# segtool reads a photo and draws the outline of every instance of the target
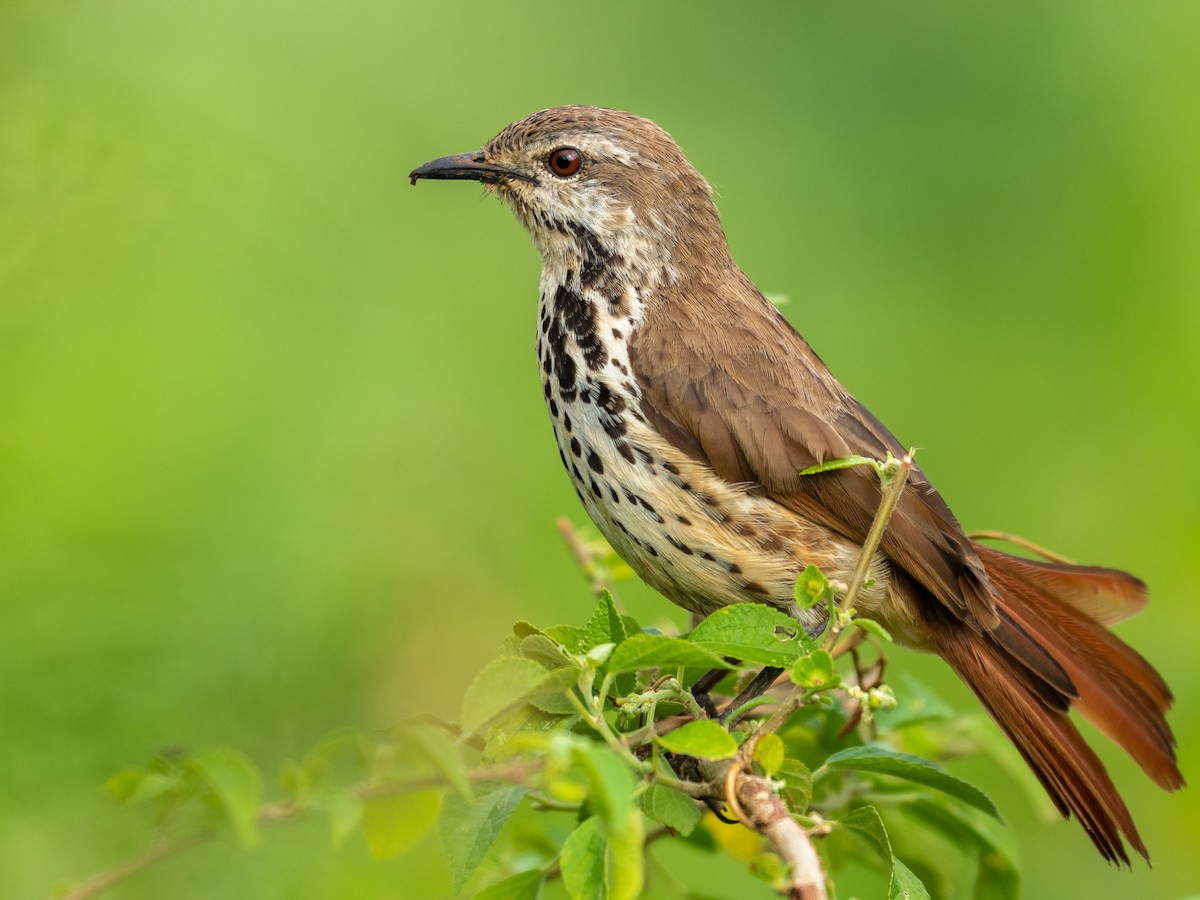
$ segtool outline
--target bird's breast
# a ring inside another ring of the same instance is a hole
[[[643,398],[629,360],[628,341],[640,323],[639,304],[614,302],[612,296],[545,280],[538,312],[538,349],[544,394],[562,460],[584,507],[607,540],[640,577],[677,604],[703,614],[734,602],[767,602],[792,612],[805,626],[818,627],[822,613],[801,613],[793,601],[796,577],[809,563],[834,576],[853,567],[857,549],[839,544],[827,533],[744,486],[722,481],[707,464],[688,457],[659,434],[642,411]]]

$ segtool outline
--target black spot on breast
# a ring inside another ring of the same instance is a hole
[[[549,402],[549,409],[551,414],[554,418],[558,418],[559,414],[559,408],[557,403],[552,397]]]
[[[593,493],[597,498],[603,498],[603,493],[599,485],[595,479],[590,479],[590,487]]]
[[[587,456],[587,461],[588,465],[596,474],[604,474],[604,467],[601,459],[594,449],[589,449]]]
[[[634,452],[626,442],[622,441],[615,442],[615,447],[620,455],[630,464],[635,464],[635,459]]]
[[[595,391],[596,404],[601,411],[600,422],[601,426],[609,436],[615,440],[626,433],[627,427],[620,415],[626,410],[626,403],[623,397],[613,392],[606,383],[601,382],[597,387]]]
[[[641,505],[650,515],[654,521],[660,524],[664,522],[663,518],[654,507],[644,498],[639,496],[637,499]]]
[[[569,402],[574,399],[575,392],[576,366],[574,358],[567,349],[566,334],[560,324],[560,318],[556,317],[551,323],[546,338],[546,345],[549,351],[546,360],[553,360],[553,371],[557,374],[557,378],[564,401]]]
[[[582,450],[581,445],[577,438],[572,437],[570,444],[570,448],[573,455],[578,458],[582,458]]]
[[[686,517],[676,513],[675,518],[678,523],[688,526],[692,524],[690,520]]]
[[[572,431],[572,422],[569,415],[564,414],[563,421],[563,425],[566,432],[569,433]]]
[[[744,589],[757,594],[767,594],[768,592],[766,588],[759,583],[754,581],[747,581],[742,585]]]
[[[554,310],[558,320],[562,322],[563,328],[573,336],[589,370],[596,371],[602,366],[605,355],[605,348],[598,334],[595,309],[580,293],[565,285],[560,285],[556,291],[554,301]]]
[[[621,437],[626,433],[627,427],[621,418],[611,418],[606,416],[601,418],[601,426],[611,439],[615,440]]]
[[[612,416],[620,415],[626,408],[626,401],[621,395],[611,391],[607,384],[601,383],[597,390],[597,405]]]
[[[669,461],[662,461],[662,467],[668,472],[672,474],[678,475],[680,470],[677,466]]]
[[[735,575],[742,573],[742,569],[738,564],[731,562],[725,562],[725,566],[728,572]]]
[[[584,483],[584,478],[580,470],[576,464],[571,464],[571,470],[575,479],[579,483]]]
[[[565,454],[561,445],[558,447],[560,458],[562,461],[564,468],[568,468],[568,463]]]
[[[694,551],[689,546],[669,535],[666,536],[670,544],[680,551],[687,555],[693,555]]]
[[[756,537],[756,543],[763,549],[769,553],[780,553],[784,548],[784,543],[779,536],[769,531],[764,531]]]
[[[611,500],[613,504],[619,504],[620,500],[619,495],[615,489],[610,486],[609,489]]]
[[[590,288],[598,287],[615,279],[617,269],[624,261],[618,254],[612,253],[605,248],[596,234],[585,226],[575,223],[568,223],[568,228],[575,239],[582,256],[580,271],[580,282],[583,287]]]

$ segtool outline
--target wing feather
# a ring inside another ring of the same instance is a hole
[[[877,477],[868,467],[854,467],[806,476],[799,472],[822,461],[856,455],[877,459],[905,452],[894,436],[841,386],[794,328],[741,274],[734,289],[754,294],[721,304],[719,292],[711,287],[661,295],[631,337],[630,360],[642,393],[642,412],[675,447],[711,467],[724,481],[754,485],[776,502],[850,540],[863,543],[882,496]],[[987,631],[998,624],[987,575],[974,548],[943,500],[917,466],[880,545],[882,553],[971,627]]]

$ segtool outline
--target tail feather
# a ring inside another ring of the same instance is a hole
[[[1050,708],[1028,690],[1003,649],[989,638],[970,632],[941,646],[937,649],[973,691],[1024,758],[1062,815],[1076,817],[1104,859],[1129,865],[1124,840],[1146,859],[1148,852],[1125,805],[1102,764],[1065,713]]]
[[[1162,678],[1142,657],[1103,627],[1145,604],[1145,588],[1139,580],[1115,570],[1033,562],[976,545],[989,577],[1000,625],[983,633],[964,628],[939,629],[935,647],[970,687],[1020,751],[1062,814],[1076,817],[1106,860],[1129,863],[1122,838],[1144,858],[1148,854],[1128,811],[1104,767],[1069,718],[1067,709],[1075,708],[1130,755],[1156,784],[1171,791],[1184,785],[1176,763],[1175,739],[1164,717],[1174,698]]]

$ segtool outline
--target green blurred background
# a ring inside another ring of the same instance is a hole
[[[790,295],[787,312],[845,383],[908,443],[968,527],[1013,530],[1079,559],[1127,567],[1152,584],[1155,602],[1119,631],[1154,659],[1181,697],[1174,717],[1186,775],[1200,752],[1197,568],[1200,527],[1194,452],[1200,436],[1200,5],[1182,0],[1134,6],[1080,1],[1000,8],[917,3],[661,4],[442,4],[232,0],[7,0],[0,12],[0,895],[30,898],[142,848],[149,832],[140,816],[111,808],[98,789],[105,776],[169,746],[237,745],[268,769],[336,727],[381,728],[418,711],[455,711],[465,685],[515,619],[579,622],[592,603],[552,524],[558,515],[581,517],[546,424],[533,349],[537,256],[510,214],[471,185],[406,185],[407,170],[434,156],[476,148],[512,119],[561,102],[628,108],[663,123],[714,185],[736,258],[765,291]],[[447,898],[452,891],[433,835],[394,863],[371,863],[360,841],[333,853],[320,823],[277,830],[252,854],[216,843],[154,868],[111,894],[117,898]],[[1012,782],[980,761],[958,768],[1000,798],[1020,851],[1028,898],[1091,896],[1179,897],[1200,890],[1200,806],[1193,791],[1168,797],[1104,747],[1156,860],[1127,874],[1103,865],[1076,825],[1041,822]],[[655,854],[713,895],[770,896],[739,872],[662,847]],[[973,702],[934,661],[901,653],[893,666],[919,673],[964,708]],[[668,604],[638,586],[620,593],[643,621],[667,622]]]

